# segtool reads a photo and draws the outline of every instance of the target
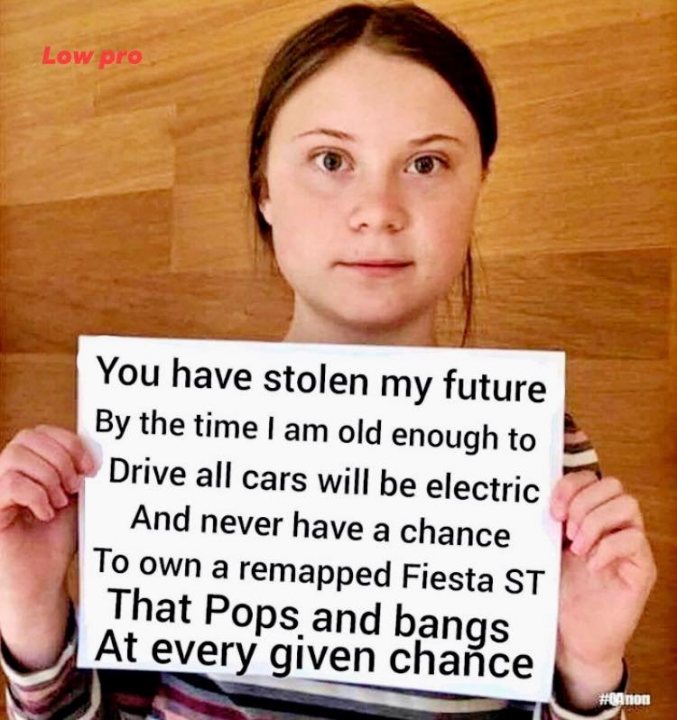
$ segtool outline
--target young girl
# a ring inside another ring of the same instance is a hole
[[[250,186],[258,227],[294,293],[294,315],[284,341],[430,346],[435,344],[433,325],[436,304],[456,278],[463,277],[467,334],[472,294],[472,270],[469,242],[476,205],[498,137],[493,92],[481,64],[464,41],[428,13],[412,5],[383,6],[351,5],[337,9],[307,26],[286,41],[265,72],[250,129]],[[76,502],[83,475],[94,475],[94,463],[79,438],[69,430],[43,425],[20,431],[0,454],[0,626],[3,668],[8,680],[7,707],[12,718],[182,718],[493,717],[535,718],[620,717],[621,709],[599,707],[599,693],[624,689],[627,679],[623,654],[657,573],[636,500],[625,493],[618,479],[602,476],[587,438],[567,413],[564,419],[566,472],[553,490],[551,512],[565,527],[554,696],[545,706],[426,692],[288,679],[79,670],[73,664],[78,631],[65,586],[66,571],[76,549]]]

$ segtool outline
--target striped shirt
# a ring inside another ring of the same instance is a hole
[[[598,720],[622,720],[625,716],[621,707],[610,707],[588,712],[573,711],[558,700],[559,678],[555,675],[553,695],[548,703],[530,703],[365,685],[260,676],[247,677],[113,670],[78,669],[75,664],[77,641],[77,628],[74,611],[71,606],[65,647],[53,667],[32,672],[22,668],[10,654],[4,643],[0,644],[0,664],[7,678],[6,701],[8,715],[11,720],[166,720],[208,719],[241,720],[363,720],[378,718],[406,720],[502,720],[575,720],[592,717]],[[588,468],[602,477],[596,453],[586,434],[578,427],[570,414],[564,413],[564,474]],[[620,686],[608,690],[622,692],[628,686],[626,667]]]

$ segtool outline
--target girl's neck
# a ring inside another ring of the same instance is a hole
[[[360,327],[343,323],[313,313],[303,312],[296,304],[293,317],[283,342],[377,345],[432,346],[437,344],[434,333],[434,313],[431,312],[414,318],[400,325],[391,327]]]

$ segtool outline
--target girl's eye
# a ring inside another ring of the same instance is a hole
[[[440,157],[430,155],[418,156],[409,166],[415,168],[415,174],[431,174],[435,169],[436,163],[444,167],[449,167],[448,163]]]
[[[312,156],[312,160],[320,170],[334,174],[345,167],[347,163],[345,156],[340,152],[333,150],[323,150]],[[413,168],[412,174],[429,175],[435,172],[436,168],[443,167],[448,169],[449,163],[444,158],[432,155],[424,155],[416,158],[410,164],[407,168]]]
[[[339,170],[344,164],[344,159],[342,155],[335,151],[328,150],[320,152],[313,156],[313,160],[318,167],[330,173],[333,173]]]

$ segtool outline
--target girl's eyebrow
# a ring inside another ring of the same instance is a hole
[[[432,133],[434,134],[427,135],[420,138],[410,140],[408,145],[418,146],[437,140],[446,140],[458,143],[462,146],[466,145],[460,138],[442,133]]]
[[[358,141],[355,137],[346,132],[329,128],[324,128],[320,127],[295,135],[294,140],[313,134],[322,134],[337,138],[345,141],[354,142]],[[464,147],[465,143],[457,137],[441,133],[433,133],[422,137],[413,139],[407,143],[411,146],[419,146],[437,140],[446,140],[455,142]]]
[[[319,127],[296,135],[293,139],[297,139],[314,134],[323,134],[327,135],[351,142],[355,142],[356,138],[349,134],[342,131]]]

